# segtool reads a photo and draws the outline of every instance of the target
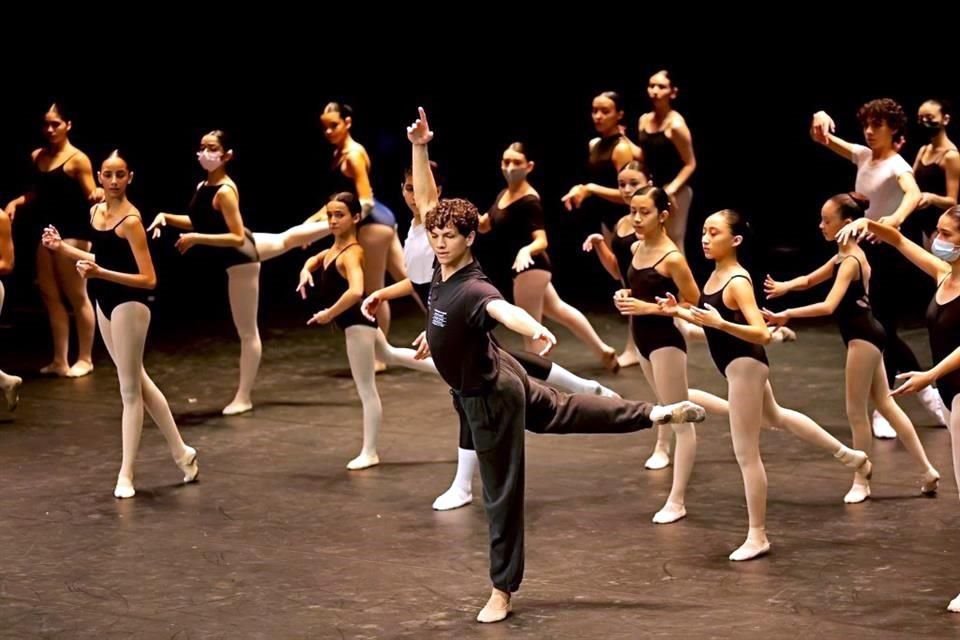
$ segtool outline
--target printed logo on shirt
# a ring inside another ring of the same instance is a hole
[[[447,313],[434,308],[431,321],[432,325],[439,327],[445,327],[447,322]]]

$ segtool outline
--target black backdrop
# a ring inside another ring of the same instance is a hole
[[[371,151],[376,196],[397,212],[403,235],[409,218],[398,187],[410,153],[404,130],[420,104],[428,109],[437,138],[431,155],[445,167],[448,194],[468,197],[484,209],[502,186],[498,155],[511,140],[525,140],[538,166],[531,179],[545,199],[556,286],[573,303],[604,310],[615,285],[579,247],[594,223],[562,210],[559,197],[578,179],[592,132],[589,114],[590,97],[602,90],[615,89],[626,97],[628,133],[635,134],[637,117],[646,108],[645,79],[664,62],[633,62],[626,74],[622,67],[577,72],[553,81],[551,72],[508,81],[506,72],[516,70],[497,58],[463,67],[462,73],[412,77],[397,63],[369,68],[362,82],[355,76],[340,79],[321,65],[289,63],[282,75],[265,66],[205,72],[194,64],[173,62],[122,69],[108,85],[90,75],[32,74],[3,102],[0,128],[0,198],[5,202],[20,192],[28,176],[30,150],[40,142],[40,118],[52,98],[63,99],[74,112],[73,142],[93,157],[95,166],[114,146],[125,149],[137,174],[130,196],[149,219],[158,210],[183,210],[201,173],[194,156],[200,134],[214,127],[231,131],[237,156],[232,171],[242,193],[242,209],[247,226],[258,231],[278,231],[303,219],[324,201],[323,179],[330,153],[318,126],[318,112],[328,100],[344,100],[355,108],[354,136]],[[676,105],[691,125],[698,162],[687,247],[700,277],[709,269],[697,250],[700,223],[707,213],[727,206],[746,212],[755,229],[752,267],[758,277],[768,270],[788,276],[816,265],[830,251],[817,230],[820,203],[830,195],[853,187],[854,167],[810,141],[807,132],[810,114],[821,107],[835,115],[841,136],[862,141],[854,115],[858,104],[869,98],[887,96],[900,100],[912,117],[924,96],[957,96],[957,85],[940,73],[891,73],[890,69],[864,70],[853,61],[825,69],[798,64],[770,67],[770,61],[676,64],[667,62],[681,91]],[[153,245],[161,282],[156,323],[179,326],[203,314],[227,317],[222,277],[186,269],[168,241]],[[261,317],[303,319],[311,308],[293,295],[298,267],[307,254],[298,250],[263,266]],[[17,271],[10,281],[5,322],[38,315],[39,301],[30,283],[34,248],[41,221],[24,217],[16,222]],[[497,260],[491,247],[481,245],[480,256],[489,270]],[[903,155],[912,163],[919,142],[911,135]]]

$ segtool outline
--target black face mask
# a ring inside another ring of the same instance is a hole
[[[922,135],[931,140],[938,135],[943,128],[943,124],[928,120],[922,120],[918,122],[918,128]]]

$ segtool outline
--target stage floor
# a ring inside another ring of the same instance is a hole
[[[0,413],[0,637],[5,638],[613,638],[948,638],[960,633],[960,615],[946,613],[945,606],[960,590],[960,512],[946,428],[936,428],[914,399],[903,402],[943,479],[937,499],[920,497],[918,474],[900,443],[875,440],[873,498],[862,506],[842,504],[853,475],[830,457],[783,432],[765,431],[761,444],[769,480],[768,528],[773,550],[767,558],[734,565],[726,557],[744,538],[747,525],[742,483],[725,419],[713,417],[698,429],[700,448],[683,521],[666,527],[650,524],[670,488],[671,470],[644,471],[654,433],[607,437],[527,436],[527,572],[511,618],[500,626],[480,626],[473,619],[488,595],[487,534],[477,478],[474,504],[452,512],[434,513],[429,505],[448,485],[455,469],[457,424],[444,383],[428,375],[393,369],[377,377],[385,413],[378,468],[348,473],[344,464],[360,451],[361,413],[339,332],[290,325],[263,331],[264,355],[252,414],[227,419],[218,414],[235,390],[238,344],[228,329],[181,342],[159,337],[148,352],[147,368],[168,398],[187,442],[200,450],[200,483],[183,487],[158,430],[147,420],[139,459],[136,498],[119,502],[111,496],[120,459],[120,401],[115,373],[101,346],[95,374],[80,380],[28,379],[16,414]],[[800,342],[769,348],[779,403],[806,412],[847,443],[851,440],[843,409],[843,344],[832,330],[799,326]],[[638,367],[608,376],[567,332],[560,331],[556,360],[573,370],[599,378],[626,396],[651,399]],[[724,383],[702,345],[691,347],[690,385],[723,393]],[[43,364],[46,346],[7,343],[0,364],[12,374]],[[602,335],[617,348],[623,345],[625,324],[611,316],[591,316]],[[417,334],[419,316],[407,314],[395,326],[394,343],[408,342]],[[907,333],[923,361],[930,362],[924,331]]]

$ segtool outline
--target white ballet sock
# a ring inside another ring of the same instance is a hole
[[[458,465],[456,475],[449,489],[434,501],[432,508],[439,511],[456,509],[472,502],[472,480],[478,469],[478,457],[474,450],[458,448]]]
[[[875,410],[872,417],[872,429],[874,437],[881,439],[893,439],[897,437],[896,432],[886,419],[877,411]]]
[[[945,426],[947,422],[945,412],[945,408],[939,393],[933,386],[927,386],[918,393],[918,397],[921,402],[928,411],[935,416],[941,426]]]
[[[599,395],[609,397],[620,397],[619,395],[594,380],[585,379],[556,364],[553,364],[545,382],[561,390],[571,393],[582,393]]]

